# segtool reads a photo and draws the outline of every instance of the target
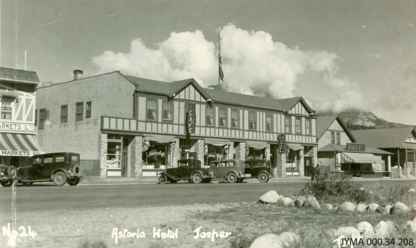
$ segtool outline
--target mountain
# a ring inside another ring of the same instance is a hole
[[[377,117],[374,113],[356,110],[352,111],[347,111],[337,114],[347,127],[351,130],[371,129],[384,128],[388,128],[403,127],[408,125],[398,123],[390,122],[381,118]],[[328,112],[326,113],[317,113],[318,116],[332,115],[335,113]]]

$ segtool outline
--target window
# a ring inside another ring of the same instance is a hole
[[[335,132],[331,132],[331,144],[335,144]]]
[[[239,113],[238,109],[232,109],[231,112],[231,127],[234,128],[239,128]]]
[[[249,111],[249,130],[256,130],[256,113],[252,111]]]
[[[2,97],[1,100],[1,119],[12,119],[12,110],[11,103],[14,102],[15,99],[11,97]]]
[[[68,105],[61,105],[61,112],[60,119],[60,123],[67,123],[68,121],[67,117],[68,111]]]
[[[91,118],[92,104],[92,102],[87,102],[86,105],[86,114],[85,118]]]
[[[222,127],[226,127],[227,125],[228,118],[227,117],[227,109],[225,108],[219,108],[219,126]]]
[[[157,121],[157,101],[156,99],[152,99],[148,98],[147,101],[147,120]]]
[[[166,121],[172,121],[173,117],[172,116],[173,105],[173,101],[163,100],[162,104],[163,112],[163,120]]]
[[[35,109],[35,120],[33,121],[35,121],[34,125],[37,126],[38,120],[37,121],[38,117],[38,110]]]
[[[285,132],[287,133],[291,133],[291,117],[289,116],[285,116]]]
[[[75,120],[78,121],[82,121],[83,119],[83,102],[80,102],[76,103],[76,116]]]
[[[39,129],[44,129],[44,125],[47,118],[47,113],[46,109],[40,109],[39,112]]]
[[[302,119],[300,117],[296,117],[295,122],[295,130],[296,134],[301,134],[302,132]]]
[[[270,131],[269,132],[273,131],[272,128],[273,130],[272,126],[273,128],[272,124],[273,126],[272,119],[272,115],[268,115],[270,114],[266,115],[266,131]]]
[[[207,104],[206,115],[206,125],[209,126],[213,126],[214,124],[214,111],[212,106],[208,105]]]
[[[306,119],[305,122],[305,133],[306,135],[310,135],[312,134],[311,129],[311,121],[310,119]]]
[[[341,143],[341,141],[340,132],[337,132],[336,134],[336,138],[337,142],[336,140],[337,143],[335,144],[340,145]]]

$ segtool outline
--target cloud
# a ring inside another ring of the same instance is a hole
[[[241,93],[282,98],[292,97],[299,93],[306,99],[311,99],[311,104],[317,110],[332,110],[341,111],[352,104],[356,108],[362,101],[362,94],[358,88],[345,77],[337,77],[338,69],[337,62],[340,58],[335,54],[327,51],[303,51],[296,48],[291,48],[280,42],[274,41],[271,35],[263,31],[250,31],[241,29],[232,24],[228,24],[221,29],[221,52],[225,83],[229,91]],[[131,42],[130,51],[126,53],[110,51],[105,51],[100,55],[93,58],[93,63],[99,67],[98,74],[117,70],[129,75],[165,81],[172,81],[193,77],[204,87],[216,84],[218,80],[218,66],[217,51],[213,42],[207,41],[201,31],[190,32],[172,33],[168,39],[159,43],[156,49],[151,49],[145,46],[141,39],[136,39]],[[318,74],[323,78],[320,82],[307,82],[314,85],[312,91],[302,91],[299,76]],[[331,94],[342,92],[344,96],[331,99],[323,100],[316,99],[315,94],[320,91]]]

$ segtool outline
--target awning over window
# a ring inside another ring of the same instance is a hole
[[[299,144],[287,144],[287,148],[294,151],[301,150],[303,149],[303,146]]]
[[[0,133],[0,156],[31,156],[42,153],[42,151],[40,147],[35,140],[32,135],[24,134]]]
[[[165,143],[176,142],[175,137],[166,135],[149,134],[145,134],[144,137],[145,140],[152,141],[160,143]]]
[[[345,152],[340,154],[342,154],[342,161],[345,163],[364,163],[381,164],[385,162],[381,159],[377,157],[372,154],[358,153],[347,153]]]
[[[216,146],[222,146],[229,145],[229,140],[223,139],[207,138],[205,140],[205,144],[208,144]]]
[[[269,146],[266,142],[254,141],[247,141],[246,144],[248,147],[259,150],[260,149],[264,149],[269,147]]]
[[[19,95],[20,94],[14,91],[12,91],[0,90],[0,97],[6,97],[17,98]]]

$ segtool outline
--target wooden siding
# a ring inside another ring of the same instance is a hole
[[[301,102],[299,102],[290,110],[289,111],[290,114],[303,115],[309,115],[308,111],[305,108]]]
[[[35,112],[36,98],[35,94],[17,91],[18,93],[17,101],[10,102],[11,114],[11,119],[0,119],[0,132],[17,133],[30,133],[35,134],[35,125],[34,127],[35,119]],[[15,128],[8,128],[9,126],[11,127],[13,126]]]
[[[328,129],[329,130],[340,131],[344,131],[344,130],[337,120],[335,120],[330,126]]]
[[[193,85],[189,85],[189,86],[183,89],[175,98],[175,99],[186,100],[201,102],[206,102],[204,98],[201,95],[194,87]]]

